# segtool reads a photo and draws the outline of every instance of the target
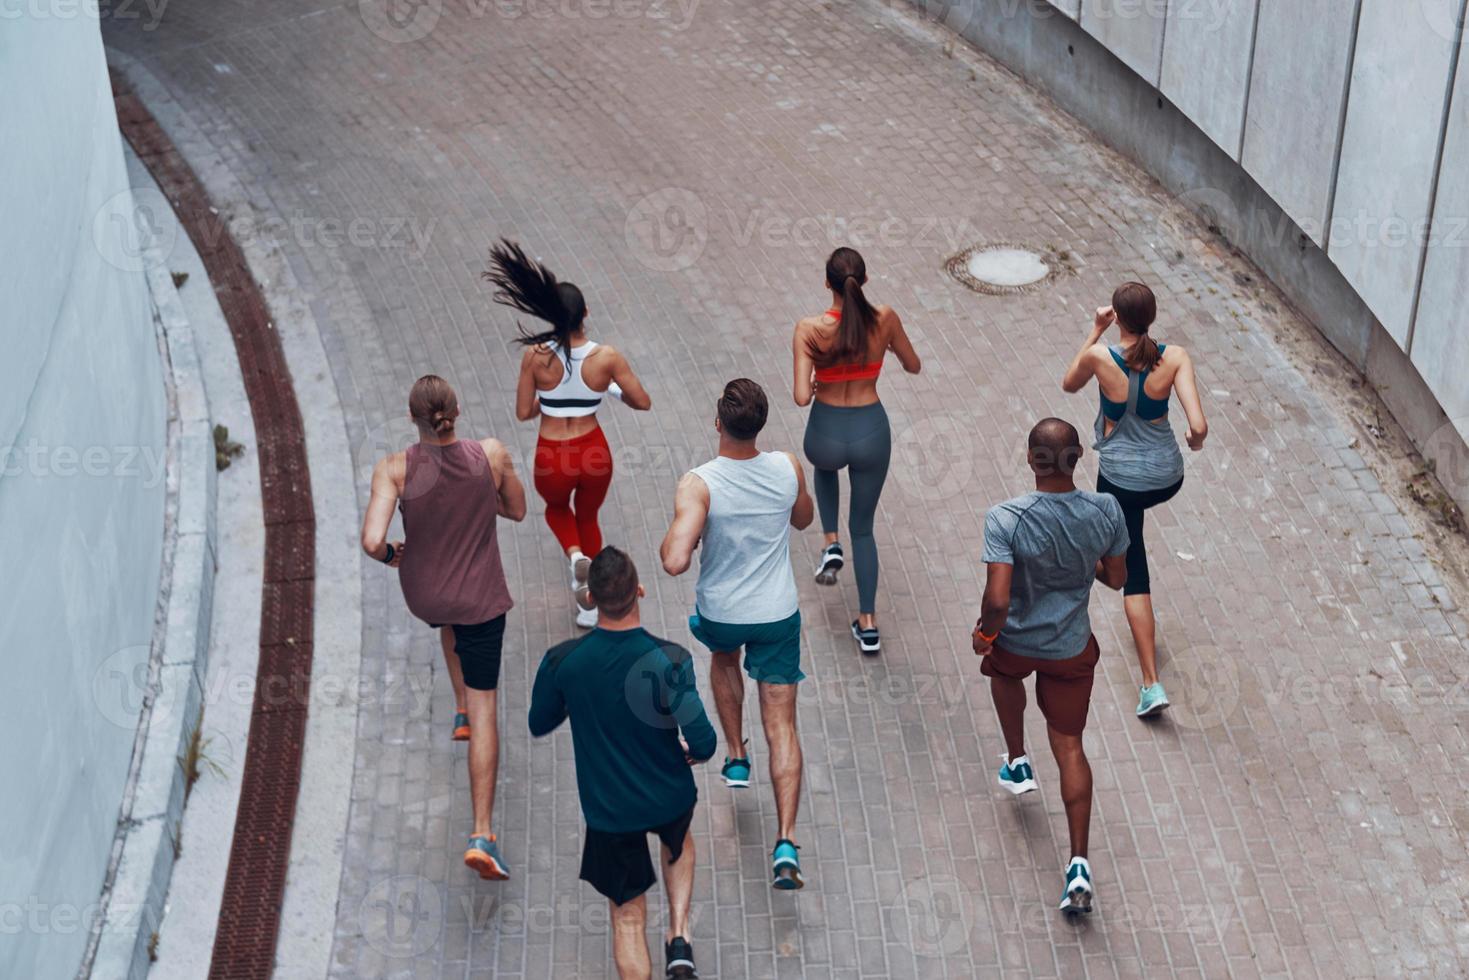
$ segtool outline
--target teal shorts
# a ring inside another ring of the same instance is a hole
[[[726,624],[703,618],[697,611],[688,621],[694,636],[712,651],[726,653],[745,649],[744,664],[747,674],[757,682],[786,685],[798,683],[805,677],[800,668],[800,642],[801,620],[799,611],[778,622],[754,624]]]

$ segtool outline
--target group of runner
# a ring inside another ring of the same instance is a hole
[[[650,977],[645,893],[656,881],[646,836],[659,837],[669,904],[665,976],[696,977],[688,920],[694,876],[693,812],[697,794],[690,766],[713,757],[718,740],[703,708],[689,651],[643,630],[638,603],[645,593],[632,557],[604,543],[597,517],[612,478],[612,453],[595,415],[609,393],[637,411],[651,409],[651,398],[621,352],[588,338],[585,296],[510,241],[494,246],[486,274],[498,302],[543,321],[542,330],[520,328],[521,358],[516,417],[540,422],[532,479],[562,552],[577,626],[590,631],[548,650],[536,675],[528,722],[537,737],[571,720],[579,796],[587,826],[580,875],[611,903],[616,965],[622,977]],[[847,559],[839,538],[839,470],[850,474],[848,526],[860,605],[850,631],[864,656],[882,651],[875,609],[880,566],[872,527],[891,456],[891,430],[875,387],[888,352],[912,375],[923,365],[894,310],[868,302],[864,259],[851,248],[838,248],[825,264],[831,307],[796,324],[793,340],[794,400],[810,409],[803,450],[814,471],[809,493],[802,462],[793,453],[756,448],[770,408],[762,386],[742,377],[726,384],[715,406],[716,456],[680,479],[660,558],[665,573],[681,576],[700,557],[691,634],[710,651],[709,683],[727,752],[720,774],[731,789],[751,786],[753,769],[743,718],[746,673],[756,685],[778,822],[770,872],[773,888],[792,891],[805,885],[795,835],[804,762],[796,726],[796,686],[801,680],[801,620],[788,543],[819,514],[825,540],[815,565],[816,582],[833,586]],[[1081,745],[1099,651],[1087,610],[1094,580],[1122,590],[1142,672],[1138,716],[1153,716],[1169,705],[1158,677],[1143,514],[1181,489],[1184,463],[1166,413],[1175,390],[1188,416],[1190,448],[1201,449],[1208,432],[1189,355],[1151,340],[1156,303],[1146,285],[1129,282],[1118,289],[1062,380],[1069,393],[1096,379],[1102,399],[1095,430],[1101,473],[1096,494],[1076,488],[1073,474],[1084,450],[1075,427],[1055,418],[1038,423],[1028,441],[1035,491],[990,509],[985,525],[986,588],[971,642],[990,684],[1007,749],[999,785],[1018,796],[1038,786],[1023,740],[1024,678],[1033,673],[1057,765],[1072,838],[1061,910],[1089,912],[1093,893],[1087,851],[1092,777]],[[408,401],[420,442],[377,463],[361,541],[368,555],[398,569],[409,612],[438,630],[456,701],[452,738],[467,742],[474,819],[464,863],[488,880],[510,877],[491,824],[498,759],[496,696],[509,596],[496,540],[498,517],[522,521],[527,497],[510,453],[495,439],[460,439],[458,398],[449,383],[431,374],[416,381]],[[387,540],[395,509],[402,514],[403,541]],[[1102,342],[1115,323],[1119,342]]]

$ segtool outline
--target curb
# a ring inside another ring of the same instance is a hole
[[[149,665],[149,685],[134,751],[132,770],[121,808],[109,877],[101,899],[105,909],[98,935],[78,974],[111,978],[143,978],[150,969],[153,939],[163,916],[187,791],[183,761],[202,719],[204,678],[207,670],[216,560],[215,506],[217,481],[211,421],[194,335],[162,253],[151,243],[143,254],[169,403],[164,578],[160,585],[160,608]]]

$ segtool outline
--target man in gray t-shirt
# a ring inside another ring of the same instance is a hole
[[[1090,912],[1093,897],[1087,853],[1091,803],[1091,772],[1082,745],[1099,648],[1091,630],[1088,608],[1092,583],[1097,580],[1120,590],[1127,579],[1125,557],[1129,541],[1122,509],[1114,497],[1077,489],[1073,472],[1084,451],[1076,428],[1054,417],[1038,423],[1029,435],[1029,464],[1036,477],[1036,491],[993,507],[986,518],[983,558],[988,567],[982,617],[974,629],[973,648],[983,659],[980,670],[991,679],[991,692],[1008,749],[998,782],[1015,796],[1038,788],[1024,745],[1025,677],[1036,673],[1036,694],[1059,770],[1073,854],[1060,909],[1067,913]]]

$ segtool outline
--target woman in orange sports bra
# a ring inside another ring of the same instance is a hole
[[[857,251],[845,247],[834,250],[826,264],[826,284],[833,297],[832,307],[820,316],[803,319],[796,326],[793,340],[794,396],[798,406],[812,405],[804,442],[805,453],[815,470],[814,489],[826,542],[814,575],[819,584],[832,585],[845,560],[838,536],[839,469],[848,468],[851,486],[849,520],[859,596],[859,616],[850,627],[862,653],[875,655],[882,649],[874,611],[879,569],[873,526],[875,512],[888,469],[891,447],[890,424],[875,387],[887,352],[892,350],[907,373],[919,374],[922,364],[903,328],[900,317],[888,306],[871,306],[862,292],[867,279],[864,260]]]

